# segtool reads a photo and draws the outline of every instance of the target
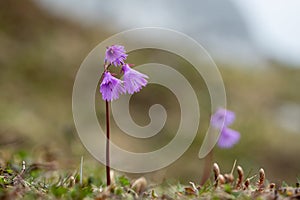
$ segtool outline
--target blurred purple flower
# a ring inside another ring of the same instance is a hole
[[[226,127],[230,125],[234,122],[235,118],[235,113],[231,111],[221,108],[219,108],[212,117],[211,119],[211,123],[214,128],[222,129],[222,127]]]
[[[148,76],[137,71],[133,69],[127,64],[125,64],[124,66],[123,64],[122,70],[124,73],[124,86],[126,91],[130,94],[132,94],[141,90],[141,88],[147,85],[147,82]]]
[[[117,99],[118,99],[120,94],[125,93],[125,90],[122,84],[122,81],[112,76],[110,72],[104,72],[103,79],[100,85],[100,91],[102,95],[103,100],[110,101]]]
[[[124,60],[126,60],[127,56],[124,46],[118,45],[113,45],[108,47],[107,47],[106,51],[105,62],[109,62],[107,63],[112,64],[115,66],[118,66],[124,64]]]
[[[240,138],[240,133],[236,131],[226,127],[224,127],[221,132],[218,142],[218,146],[221,148],[230,148],[238,142]]]
[[[235,121],[235,113],[231,111],[227,110],[223,108],[219,108],[212,117],[211,120],[211,125],[215,128],[220,130],[220,136],[218,142],[218,146],[221,148],[230,148],[238,142],[240,138],[240,133],[236,131],[229,128],[227,127],[230,125]]]

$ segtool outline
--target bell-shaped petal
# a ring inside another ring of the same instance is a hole
[[[117,45],[113,45],[108,47],[107,46],[105,58],[105,62],[106,62],[115,66],[118,66],[124,64],[124,60],[126,60],[127,56],[124,46]]]
[[[230,148],[238,142],[240,138],[240,133],[234,130],[227,128],[223,128],[220,135],[218,142],[218,146],[221,148]]]
[[[148,76],[133,69],[127,64],[125,64],[124,66],[123,64],[122,70],[124,73],[123,79],[124,83],[125,90],[130,94],[132,94],[140,91],[142,87],[146,86],[148,82],[146,79],[148,79]]]
[[[219,108],[211,118],[211,125],[215,128],[221,129],[230,125],[234,122],[235,118],[235,113],[231,111],[221,108]]]
[[[110,72],[104,72],[103,80],[102,81],[100,85],[100,91],[102,95],[103,100],[107,101],[111,101],[119,98],[119,95],[125,93],[125,90],[122,84],[122,81],[113,76],[112,76]]]

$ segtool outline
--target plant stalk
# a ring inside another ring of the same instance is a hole
[[[200,185],[204,185],[207,180],[209,179],[212,167],[213,155],[213,149],[212,149],[205,158],[204,161],[204,166],[202,174],[202,179],[201,177]]]
[[[110,102],[106,101],[106,138],[107,136],[106,141],[106,179],[107,185],[108,187],[111,183],[110,172],[110,149],[109,145],[110,141],[110,110],[109,103]]]

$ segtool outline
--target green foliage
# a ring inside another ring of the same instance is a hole
[[[130,186],[130,182],[128,178],[124,176],[119,176],[121,177],[118,177],[116,182],[118,182],[116,183],[124,187],[129,186]]]
[[[3,185],[5,184],[5,180],[4,176],[0,176],[0,184]]]
[[[284,181],[282,181],[281,187],[288,187],[288,184]]]
[[[56,197],[61,197],[68,192],[68,189],[64,187],[60,186],[61,187],[52,186],[50,190],[51,194],[52,194]]]
[[[230,194],[232,193],[232,186],[228,184],[224,184],[224,191]]]

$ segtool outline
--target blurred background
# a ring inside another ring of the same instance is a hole
[[[232,127],[241,133],[241,140],[235,147],[226,150],[215,147],[213,160],[218,162],[223,172],[229,172],[235,159],[243,166],[246,174],[253,175],[260,167],[264,167],[268,179],[277,182],[285,181],[293,184],[300,176],[300,95],[299,91],[300,81],[300,16],[299,12],[300,2],[296,0],[280,1],[268,0],[264,1],[254,0],[250,2],[234,0],[191,1],[187,3],[177,0],[154,1],[124,0],[99,1],[95,0],[60,0],[13,0],[0,2],[0,156],[1,160],[7,160],[16,153],[21,156],[32,155],[29,162],[58,160],[62,168],[71,168],[79,165],[81,155],[84,155],[87,166],[104,167],[88,154],[78,139],[72,116],[72,89],[77,70],[85,57],[98,43],[111,35],[130,28],[150,26],[169,28],[182,32],[192,37],[206,48],[218,66],[225,84],[229,109],[235,111],[238,118]],[[171,65],[185,75],[199,94],[201,117],[199,132],[193,144],[181,158],[170,166],[157,172],[146,174],[148,178],[158,183],[167,178],[178,179],[183,182],[194,181],[199,182],[201,175],[204,161],[198,159],[198,152],[210,119],[210,101],[208,92],[202,78],[194,75],[188,62],[171,54],[149,50],[129,53],[128,61],[137,65],[149,62],[158,62]],[[155,86],[149,86],[131,100],[131,114],[138,124],[148,124],[148,107],[155,103],[162,103],[168,110],[168,120],[165,127],[158,136],[143,142],[127,137],[113,124],[113,141],[129,150],[142,152],[159,148],[171,140],[177,129],[180,111],[176,98],[169,90]],[[100,124],[104,124],[104,105],[98,92],[95,96],[97,103],[97,110]],[[128,174],[134,177],[139,175]]]

